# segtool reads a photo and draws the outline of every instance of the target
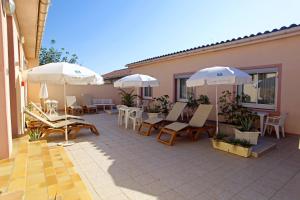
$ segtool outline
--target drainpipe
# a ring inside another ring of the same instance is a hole
[[[51,1],[52,0],[39,0],[38,21],[37,19],[37,32],[36,45],[35,58],[39,59],[38,58],[39,56],[39,52],[41,47],[42,38],[45,27],[48,11]]]

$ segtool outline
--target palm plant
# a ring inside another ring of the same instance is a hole
[[[128,107],[132,107],[134,104],[134,100],[136,99],[137,95],[133,94],[134,90],[132,90],[128,92],[124,91],[126,90],[120,89],[120,93],[119,93],[121,96],[121,100],[122,104],[128,106]]]

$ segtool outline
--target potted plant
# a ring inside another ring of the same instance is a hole
[[[207,95],[203,95],[201,94],[197,100],[199,104],[210,104],[210,101],[208,96]]]
[[[32,128],[28,130],[27,133],[29,137],[29,140],[30,142],[39,140],[42,134],[42,131],[38,128]]]
[[[150,102],[150,103],[147,109],[146,110],[149,120],[150,119],[154,118],[158,118],[158,116],[161,110],[160,107],[156,102],[157,101],[154,101]]]
[[[245,113],[241,115],[239,121],[240,119],[240,126],[236,128],[235,129],[235,138],[241,140],[245,140],[249,142],[251,144],[256,145],[258,140],[258,137],[260,132],[255,129],[254,126],[254,122],[257,118],[257,115],[252,113]]]
[[[220,107],[220,112],[219,114],[221,118],[222,123],[219,123],[219,131],[227,135],[234,135],[235,133],[235,128],[240,125],[240,117],[245,114],[251,113],[251,111],[247,108],[242,106],[241,103],[242,99],[248,97],[245,95],[238,95],[234,96],[231,92],[227,90],[228,91],[223,91],[221,96],[219,97]]]
[[[134,90],[132,90],[128,92],[124,91],[126,90],[120,89],[121,101],[122,104],[127,106],[129,107],[133,107],[134,105],[134,101],[136,98],[138,96],[133,94]]]
[[[168,95],[165,95],[161,96],[153,99],[159,103],[161,113],[165,115],[169,112],[169,108],[170,104],[169,97]]]
[[[249,142],[245,140],[241,140],[230,137],[224,134],[217,134],[212,140],[212,141],[213,148],[223,151],[227,152],[244,157],[250,157],[252,152],[252,146]]]

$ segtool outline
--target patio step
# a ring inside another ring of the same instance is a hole
[[[92,199],[90,194],[74,167],[63,147],[49,147],[46,141],[28,142],[28,137],[22,137],[13,140],[14,150],[11,159],[0,160],[0,190],[2,193],[0,197],[19,191],[24,192],[24,199],[83,199]]]
[[[251,156],[257,158],[272,150],[276,148],[276,143],[274,142],[267,141],[263,140],[259,140],[259,143],[256,145],[252,147],[252,151]]]

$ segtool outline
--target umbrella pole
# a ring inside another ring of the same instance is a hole
[[[139,107],[139,94],[138,96],[139,92],[139,87],[136,87],[136,91],[137,99],[137,107]]]
[[[216,136],[219,132],[219,128],[218,119],[218,87],[216,84],[216,95],[215,93],[216,97]]]
[[[66,84],[64,81],[64,104],[65,118],[65,122],[67,122],[67,109],[66,94]],[[66,124],[65,131],[65,138],[67,144],[68,141],[68,133],[67,126]]]

